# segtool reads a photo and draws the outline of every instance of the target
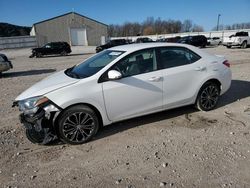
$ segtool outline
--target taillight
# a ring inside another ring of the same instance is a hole
[[[228,60],[227,60],[223,62],[224,65],[230,68],[230,62],[229,64]]]

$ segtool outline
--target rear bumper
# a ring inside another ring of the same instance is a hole
[[[231,70],[229,68],[225,70],[222,75],[221,84],[221,95],[225,93],[225,92],[229,90],[230,86],[231,86],[232,74]]]

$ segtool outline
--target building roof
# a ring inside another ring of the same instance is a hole
[[[88,17],[87,17],[75,12],[68,12],[68,13],[61,15],[48,19],[32,24],[34,25],[32,26],[45,22],[55,19],[56,19],[60,17],[62,17],[70,14],[74,14],[82,17],[93,21],[106,26],[109,26],[103,23]]]

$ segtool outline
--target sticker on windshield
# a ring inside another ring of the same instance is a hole
[[[109,55],[113,56],[117,56],[121,55],[122,52],[118,52],[112,51],[114,52],[110,52]]]

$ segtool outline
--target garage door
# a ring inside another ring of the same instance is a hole
[[[71,45],[75,46],[79,46],[88,45],[87,40],[86,29],[84,28],[72,28],[70,29],[71,41]]]

